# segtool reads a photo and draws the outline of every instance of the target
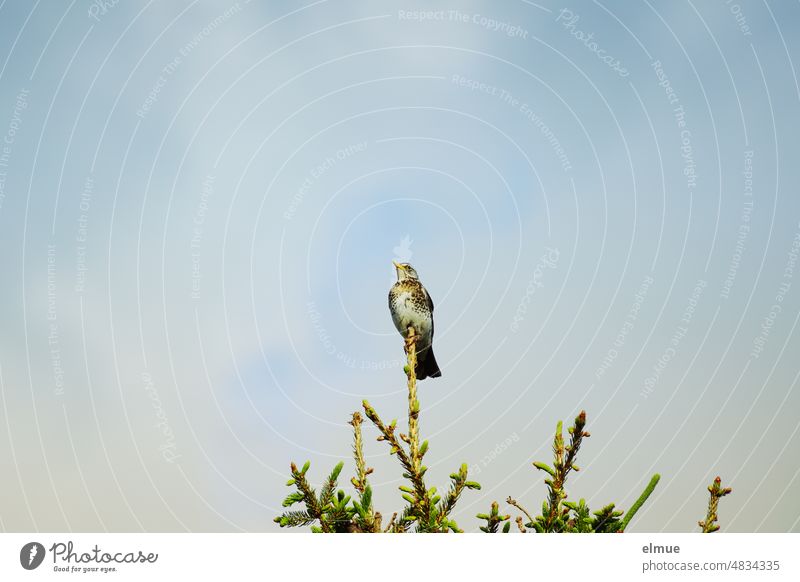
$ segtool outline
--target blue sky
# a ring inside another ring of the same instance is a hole
[[[798,156],[797,6],[782,3],[418,2],[319,2],[307,3],[137,3],[0,3],[0,173],[0,236],[7,268],[0,294],[0,405],[8,438],[0,439],[0,466],[8,477],[0,514],[5,530],[273,531],[290,460],[310,460],[317,480],[351,449],[348,417],[366,397],[385,418],[402,417],[405,406],[402,346],[385,305],[395,259],[413,263],[436,303],[436,354],[444,376],[421,383],[422,433],[431,440],[431,480],[441,487],[461,461],[470,464],[484,489],[463,498],[457,518],[464,529],[477,529],[475,514],[510,495],[536,508],[544,489],[530,462],[547,459],[553,426],[586,408],[592,435],[582,453],[584,471],[572,477],[572,496],[628,508],[654,471],[664,478],[633,527],[639,531],[691,531],[704,512],[707,484],[718,474],[735,489],[719,513],[727,531],[797,531],[800,526],[797,387],[799,241]],[[378,505],[386,514],[398,508],[400,473],[380,443],[367,439]]]

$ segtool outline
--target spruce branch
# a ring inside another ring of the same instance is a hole
[[[312,516],[306,511],[287,511],[274,521],[279,523],[281,527],[301,527],[313,524],[316,520],[316,518]]]
[[[478,514],[476,517],[487,522],[487,526],[480,526],[481,531],[485,533],[497,533],[500,524],[506,522],[503,529],[503,533],[508,533],[510,529],[510,515],[500,515],[498,503],[495,500],[491,505],[490,513],[486,514]]]
[[[352,478],[351,482],[358,492],[363,494],[368,485],[367,476],[373,472],[373,468],[367,468],[363,450],[363,442],[361,425],[364,421],[360,413],[357,411],[353,413],[352,418],[348,423],[353,427],[354,431],[353,454],[356,466],[357,476]]]
[[[568,520],[567,524],[566,531],[570,533],[593,533],[592,525],[593,521],[590,515],[590,510],[584,499],[581,498],[578,503],[564,501],[564,506],[568,508],[572,513],[572,517]]]
[[[396,521],[392,530],[393,533],[406,533],[417,518],[412,515],[413,509],[412,505],[407,505],[404,509],[400,516]]]
[[[660,478],[657,473],[653,476],[645,489],[627,513],[616,509],[613,503],[606,506],[592,513],[585,500],[581,499],[577,502],[568,501],[565,485],[569,472],[580,470],[575,461],[584,439],[591,435],[585,430],[586,422],[586,411],[581,411],[568,431],[570,437],[569,444],[565,444],[561,421],[557,425],[553,441],[553,466],[537,461],[532,463],[536,469],[546,473],[545,483],[548,488],[547,496],[542,505],[542,513],[535,518],[520,504],[510,497],[505,501],[519,510],[529,519],[525,524],[520,516],[517,520],[518,526],[523,525],[521,531],[533,530],[539,533],[603,533],[622,532],[653,492]]]
[[[365,400],[363,406],[367,417],[381,433],[377,440],[386,441],[391,446],[390,454],[396,454],[404,470],[403,476],[411,482],[412,487],[403,489],[404,493],[403,497],[409,502],[412,510],[407,518],[417,517],[427,522],[430,514],[430,505],[424,480],[424,467],[417,468],[403,446],[398,440],[395,434],[396,422],[386,425],[369,403]]]
[[[359,531],[370,532],[379,532],[381,527],[380,523],[381,519],[379,513],[375,512],[372,502],[372,489],[366,477],[373,472],[373,468],[367,468],[363,450],[363,441],[361,425],[363,421],[360,413],[355,411],[350,422],[354,432],[353,453],[357,475],[350,480],[359,495],[359,500],[352,502],[357,513],[355,525]]]
[[[562,426],[562,422],[558,422],[553,442],[553,449],[554,463],[552,468],[544,463],[538,462],[532,463],[536,468],[545,472],[550,476],[544,480],[548,487],[548,499],[545,504],[542,514],[534,523],[538,522],[538,527],[534,526],[537,531],[550,532],[557,532],[562,531],[566,528],[569,509],[564,507],[562,503],[567,497],[564,486],[568,475],[571,471],[579,471],[574,462],[584,438],[591,435],[584,430],[586,423],[586,414],[584,410],[575,418],[574,425],[567,430],[570,436],[570,444],[565,446]]]
[[[717,510],[720,499],[732,492],[732,488],[722,488],[721,483],[721,479],[718,475],[708,488],[710,495],[706,519],[697,523],[701,528],[702,533],[712,533],[719,530]]]
[[[334,468],[327,479],[320,494],[319,505],[323,508],[330,506],[333,502],[336,489],[337,481],[343,467],[344,463],[340,461]]]
[[[419,444],[419,414],[420,406],[417,398],[416,375],[417,356],[416,349],[416,345],[418,338],[413,327],[409,327],[406,343],[408,378],[408,441],[410,454],[412,463],[417,473],[421,465],[421,458]]]
[[[340,511],[332,510],[333,492],[336,486],[336,480],[342,467],[341,463],[332,471],[318,500],[315,491],[306,480],[306,474],[310,466],[310,462],[306,462],[300,470],[293,462],[290,466],[292,479],[287,482],[287,486],[295,486],[297,490],[286,497],[283,503],[283,507],[289,507],[297,503],[304,503],[306,507],[306,512],[289,511],[273,519],[282,527],[292,527],[302,525],[308,525],[317,521],[321,524],[319,528],[312,526],[312,530],[318,530],[322,532],[330,532],[334,531],[330,521],[336,522],[341,516]],[[327,513],[332,514],[333,520],[328,519]]]
[[[632,519],[654,490],[660,479],[660,474],[654,474],[647,486],[636,501],[625,514],[622,520],[619,531],[624,531]]]
[[[514,499],[510,495],[506,500],[507,503],[515,507],[523,513],[524,513],[527,518],[529,523],[533,523],[534,519],[526,509]],[[521,521],[521,517],[520,519],[519,521]]]
[[[303,501],[307,506],[310,515],[317,519],[321,519],[322,512],[318,504],[315,491],[309,484],[306,478],[306,474],[311,465],[308,460],[301,469],[298,469],[295,463],[291,463],[290,467],[293,480],[286,484],[295,484],[299,492],[303,496],[297,501]],[[284,507],[293,504],[286,502],[291,499],[290,495],[284,503]]]
[[[413,327],[409,327],[404,347],[407,357],[406,367],[408,395],[408,434],[397,433],[395,420],[387,426],[371,405],[365,400],[363,406],[366,416],[376,427],[380,433],[378,440],[387,442],[390,446],[390,454],[396,455],[404,470],[403,476],[410,482],[410,486],[402,484],[399,488],[408,505],[398,519],[393,518],[387,527],[390,532],[406,531],[414,523],[416,532],[462,532],[457,523],[449,518],[464,489],[480,489],[480,484],[467,480],[467,465],[463,464],[457,473],[451,474],[451,487],[444,496],[438,494],[435,487],[428,489],[424,479],[427,469],[421,462],[428,449],[428,441],[423,441],[420,445],[419,424],[420,405],[417,395],[416,372],[417,358],[416,345],[418,338]],[[354,479],[354,485],[360,484],[362,477]]]
[[[615,503],[610,503],[592,514],[596,517],[592,521],[592,530],[597,533],[615,533],[619,531],[622,523],[619,519],[623,512],[615,509]]]
[[[363,418],[359,412],[354,413],[349,423],[353,428],[353,451],[356,473],[350,480],[358,495],[354,500],[336,486],[344,464],[337,464],[324,482],[318,496],[306,478],[311,463],[306,462],[301,469],[291,463],[291,478],[286,485],[295,488],[283,501],[284,508],[303,503],[305,510],[289,510],[274,519],[282,527],[310,526],[312,532],[403,533],[413,527],[415,532],[463,532],[451,516],[465,489],[480,489],[480,484],[468,480],[468,466],[464,464],[450,476],[451,483],[446,493],[439,494],[436,487],[427,488],[424,478],[427,469],[421,462],[428,449],[428,441],[419,442],[419,404],[416,391],[416,335],[411,328],[406,346],[408,357],[408,435],[397,432],[397,419],[386,425],[367,401],[363,401],[364,414],[379,430],[378,441],[386,441],[390,447],[390,455],[397,455],[409,484],[398,487],[408,504],[399,515],[395,511],[384,528],[381,513],[374,510],[372,497],[373,493],[367,477],[374,471],[366,465],[362,430]],[[576,502],[568,501],[565,485],[569,472],[579,470],[575,462],[584,438],[591,436],[585,430],[586,416],[583,410],[568,429],[569,443],[565,443],[562,422],[557,424],[552,446],[553,464],[533,462],[535,468],[546,473],[547,496],[542,505],[542,513],[535,517],[521,504],[509,496],[505,501],[525,515],[527,524],[521,515],[514,519],[519,532],[609,533],[623,532],[657,486],[660,476],[655,474],[627,513],[617,509],[612,503],[593,513],[583,498]],[[718,476],[708,488],[711,496],[706,520],[698,522],[703,532],[718,532],[717,513],[719,499],[730,493],[732,489],[722,487]],[[510,532],[512,516],[500,514],[497,502],[493,502],[489,513],[476,516],[487,523],[479,528],[486,533]]]
[[[458,472],[450,475],[452,483],[447,495],[440,503],[439,512],[439,523],[444,522],[454,508],[465,488],[469,489],[480,490],[481,486],[477,482],[467,481],[468,471],[466,464],[462,464]],[[450,523],[455,524],[455,522]]]
[[[387,526],[383,531],[385,533],[392,531],[394,531],[395,523],[395,521],[397,517],[397,512],[394,512]]]

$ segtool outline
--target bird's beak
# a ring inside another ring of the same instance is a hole
[[[400,264],[395,261],[392,261],[396,269],[400,270],[404,270],[404,267]]]

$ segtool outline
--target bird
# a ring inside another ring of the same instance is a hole
[[[409,340],[409,328],[413,328],[416,337],[417,361],[415,371],[417,380],[440,377],[441,373],[433,352],[432,343],[434,332],[434,322],[433,318],[434,304],[429,294],[420,281],[416,270],[408,263],[400,263],[393,261],[397,275],[397,280],[390,289],[388,299],[390,312],[395,326],[404,339]]]

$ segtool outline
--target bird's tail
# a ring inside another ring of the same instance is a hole
[[[417,365],[415,370],[417,379],[420,380],[430,377],[439,377],[442,375],[431,347],[428,349],[418,354]]]

